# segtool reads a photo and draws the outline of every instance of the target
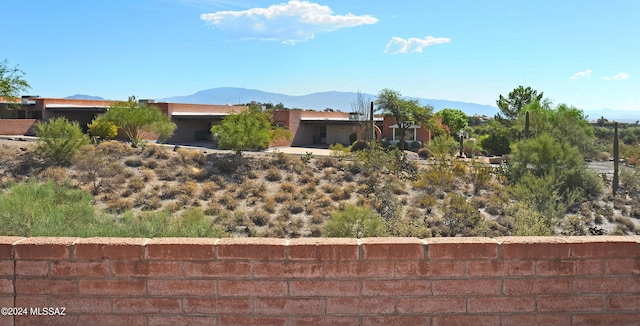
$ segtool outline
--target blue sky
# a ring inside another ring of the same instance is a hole
[[[0,28],[3,32],[0,60],[6,58],[10,65],[20,65],[32,87],[30,93],[46,97],[64,97],[79,93],[123,100],[132,94],[144,99],[184,95],[215,87],[242,87],[294,95],[325,91],[359,91],[375,94],[384,88],[393,88],[408,96],[461,101],[493,105],[500,94],[505,95],[519,85],[534,87],[556,103],[566,103],[588,111],[606,108],[640,112],[640,0],[563,0],[559,1],[481,0],[460,1],[296,0],[149,0],[113,1],[20,0],[3,2]]]

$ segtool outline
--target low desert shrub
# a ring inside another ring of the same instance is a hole
[[[265,178],[266,180],[274,182],[279,181],[282,179],[282,175],[281,171],[277,168],[272,166],[267,171],[265,175]]]
[[[353,205],[348,205],[345,210],[337,210],[331,213],[330,219],[326,223],[322,235],[328,237],[346,237],[351,238],[374,237],[382,236],[386,235],[386,229],[384,220],[371,209],[367,207],[361,207]]]

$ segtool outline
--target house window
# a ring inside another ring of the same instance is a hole
[[[417,130],[415,129],[419,128],[418,126],[414,125],[413,125],[406,129],[405,134],[405,140],[408,141],[417,141]],[[394,125],[390,127],[394,128],[393,129],[393,141],[399,141],[400,137],[397,125]]]

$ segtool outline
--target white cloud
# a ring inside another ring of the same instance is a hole
[[[437,38],[430,36],[428,36],[423,39],[415,38],[409,38],[408,40],[398,37],[393,37],[386,46],[385,53],[397,54],[402,53],[418,52],[421,53],[423,48],[428,46],[450,42],[450,38]]]
[[[601,79],[606,80],[624,80],[630,77],[631,76],[623,72],[622,72],[610,77],[604,77]]]
[[[584,71],[575,73],[570,79],[575,80],[583,78],[586,78],[590,77],[592,71],[588,69],[587,69]]]
[[[276,4],[265,8],[256,8],[240,11],[219,11],[214,13],[202,14],[199,18],[225,32],[228,40],[256,40],[279,41],[283,43],[292,44],[299,42],[305,42],[313,39],[316,33],[333,31],[337,29],[377,23],[378,19],[368,15],[357,16],[352,14],[342,15],[335,15],[329,7],[306,1],[292,0],[287,3]]]

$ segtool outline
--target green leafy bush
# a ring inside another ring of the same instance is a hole
[[[107,140],[111,140],[117,136],[118,129],[116,125],[110,121],[106,121],[103,117],[98,117],[91,122],[88,126],[89,132],[92,136],[97,138],[101,141]]]
[[[369,146],[367,142],[362,140],[356,140],[352,145],[350,149],[351,152],[354,152],[362,150],[368,148],[368,146]]]
[[[322,235],[328,237],[348,237],[353,238],[386,236],[386,231],[385,224],[381,217],[368,207],[362,207],[354,205],[349,205],[343,210],[337,210],[331,213],[330,218],[326,223]]]
[[[47,122],[36,122],[36,136],[39,137],[37,144],[36,151],[40,154],[59,163],[69,163],[74,155],[85,145],[89,144],[89,139],[81,130],[77,122],[69,122],[65,117],[49,119]]]

